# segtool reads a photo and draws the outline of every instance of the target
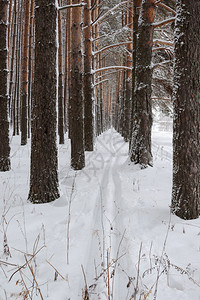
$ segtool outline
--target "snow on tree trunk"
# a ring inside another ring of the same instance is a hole
[[[84,144],[84,134],[83,111],[83,92],[82,88],[83,84],[82,80],[83,80],[82,52],[82,27],[81,8],[77,7],[78,8],[72,9],[72,21],[71,44],[72,45],[71,52],[71,86],[70,101],[71,125],[71,130],[70,134],[71,142],[71,166],[74,170],[78,170],[82,169],[85,165]],[[74,0],[71,4],[78,4],[79,2],[78,0]]]
[[[85,150],[88,151],[93,151],[93,134],[94,136],[93,129],[93,103],[92,98],[93,94],[92,81],[92,76],[91,72],[92,66],[92,45],[91,18],[91,11],[90,9],[91,5],[90,0],[87,0],[87,6],[84,7],[84,44],[85,48],[84,61],[84,124],[85,132],[84,130],[85,140]]]
[[[57,115],[56,111],[57,91],[57,73],[56,69],[57,63],[57,38],[56,40],[57,9],[55,4],[55,0],[35,0],[35,59],[33,92],[32,113],[32,129],[31,152],[30,188],[29,196],[29,200],[34,203],[46,203],[54,200],[59,197],[58,187],[57,164],[56,126],[56,119]]]
[[[130,139],[130,131],[131,111],[131,70],[127,70],[126,73],[126,80],[125,85],[126,85],[125,89],[126,91],[125,95],[124,112],[125,120],[124,118],[124,123],[123,136],[125,141],[128,142]],[[127,18],[127,26],[128,26],[130,30],[130,34],[129,39],[131,42],[131,34],[133,30],[133,3],[129,3],[131,4],[127,4],[127,11],[128,9]],[[132,53],[133,47],[132,43],[129,43],[127,46],[126,63],[127,67],[131,68],[132,66]]]
[[[132,46],[132,87],[132,92],[131,96],[132,100],[131,105],[130,127],[130,133],[129,148],[129,152],[131,149],[132,131],[133,130],[134,118],[134,105],[135,93],[134,95],[135,87],[135,76],[136,64],[136,60],[137,40],[138,26],[138,22],[141,4],[141,0],[135,0],[133,3],[133,17],[132,22],[133,20],[133,25]]]
[[[7,38],[7,20],[8,0],[0,0],[0,171],[6,171],[10,170],[10,160],[9,155],[10,157],[9,134],[8,111],[8,96],[7,92],[8,86],[7,88],[8,74],[7,65],[8,61]]]
[[[172,211],[178,216],[184,219],[193,219],[199,217],[200,201],[200,59],[200,42],[199,38],[200,34],[200,20],[199,22],[200,7],[198,1],[177,0],[177,16],[175,26],[175,52],[174,85],[174,127],[173,144],[174,148],[173,153],[173,181],[172,204]]]
[[[155,11],[154,0],[142,0],[142,6],[141,11],[139,19],[138,29],[137,52],[136,64],[135,81],[134,109],[133,107],[134,117],[132,133],[132,137],[130,153],[130,158],[132,162],[141,164],[142,167],[147,167],[148,165],[152,165],[151,142],[152,114],[151,92],[152,72],[151,63],[152,55],[153,33],[153,23],[155,15]]]

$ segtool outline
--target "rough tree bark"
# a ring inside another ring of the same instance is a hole
[[[67,15],[66,30],[67,48],[67,88],[67,119],[68,129],[68,133],[69,139],[71,136],[71,104],[70,100],[71,96],[71,74],[70,75],[71,69],[71,28],[72,16],[71,14],[72,10],[73,9],[69,8],[67,10]],[[66,4],[71,5],[71,0],[68,0]]]
[[[31,108],[32,90],[33,75],[34,73],[33,66],[34,48],[34,4],[35,4],[34,0],[30,0],[30,15],[29,34],[29,54],[28,73],[28,114],[28,138],[30,138],[31,124]]]
[[[136,64],[136,60],[137,54],[136,56],[137,44],[138,25],[138,22],[140,11],[141,4],[142,0],[135,0],[133,3],[133,20],[132,18],[133,23],[133,27],[132,46],[132,92],[131,96],[132,100],[131,107],[130,128],[130,132],[129,149],[130,152],[131,148],[132,132],[134,121],[134,112],[135,92],[134,94],[135,88],[135,76]]]
[[[59,43],[58,56],[58,70],[59,74],[58,81],[58,126],[59,142],[60,144],[64,144],[64,98],[63,79],[63,51],[62,32],[62,14],[60,10],[58,13],[58,39]],[[59,1],[59,5],[61,8],[62,4],[62,1],[60,0]]]
[[[138,33],[136,66],[135,81],[134,110],[134,120],[133,125],[131,146],[130,153],[130,158],[132,162],[141,164],[142,167],[147,167],[148,165],[152,165],[151,142],[152,114],[151,91],[152,72],[151,63],[152,55],[153,33],[153,23],[155,15],[155,8],[154,4],[155,0],[143,0],[139,20]]]
[[[77,7],[76,9],[72,9],[72,21],[71,44],[71,82],[70,101],[71,125],[71,129],[70,133],[71,143],[71,166],[74,170],[78,170],[82,169],[85,165],[84,144],[84,134],[83,111],[83,100],[82,81],[83,77],[82,54],[82,28],[81,8]],[[77,0],[73,0],[71,4],[77,4],[80,2]]]
[[[26,145],[27,141],[27,120],[28,114],[27,115],[27,110],[28,82],[28,66],[29,46],[29,26],[30,6],[30,2],[31,1],[28,0],[24,1],[24,13],[25,17],[24,22],[24,41],[22,63],[22,75],[21,84],[22,82],[21,91],[21,145]]]
[[[84,124],[85,150],[88,151],[93,151],[93,134],[94,136],[93,127],[93,102],[92,98],[93,94],[92,79],[92,42],[91,21],[91,11],[90,9],[91,5],[90,0],[86,0],[87,5],[84,8],[84,47],[85,47],[84,52],[84,107]]]
[[[33,88],[32,115],[32,129],[31,152],[30,188],[29,196],[29,200],[34,203],[46,203],[54,200],[59,197],[58,187],[57,164],[56,126],[56,111],[57,89],[57,76],[56,65],[57,45],[56,34],[57,10],[55,0],[35,0],[35,69]]]
[[[172,212],[184,219],[193,219],[198,217],[200,212],[200,59],[200,42],[199,38],[200,34],[200,19],[199,21],[200,7],[199,2],[194,0],[189,1],[185,0],[177,0],[177,16],[175,26],[175,57],[174,80],[174,127],[173,144],[174,148],[173,153],[173,181],[172,204]]]
[[[0,171],[6,171],[10,170],[10,157],[9,134],[8,111],[8,97],[7,92],[8,66],[7,68],[8,62],[7,37],[7,20],[8,0],[0,0]]]
[[[126,85],[125,89],[126,91],[124,105],[124,117],[125,117],[123,126],[124,126],[123,132],[123,136],[126,143],[127,142],[130,140],[130,130],[131,110],[131,71],[127,70],[126,73],[126,78],[125,85]],[[127,11],[128,9],[127,18],[127,26],[129,27],[130,31],[129,41],[130,39],[131,41],[131,33],[133,30],[133,21],[132,23],[133,17],[133,7],[132,2],[131,4],[127,4]],[[127,67],[132,67],[132,52],[133,46],[131,43],[127,45],[126,63]]]

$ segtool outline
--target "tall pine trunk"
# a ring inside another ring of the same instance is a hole
[[[123,133],[124,139],[127,143],[130,139],[130,131],[131,111],[131,71],[127,70],[126,73],[126,79],[125,86],[126,84],[125,91],[126,89],[124,108],[124,128]],[[128,13],[127,14],[127,25],[130,30],[129,39],[131,42],[131,34],[133,30],[133,21],[132,23],[133,15],[133,4],[131,3],[132,4],[127,4]],[[132,67],[132,52],[133,46],[131,43],[127,45],[126,63],[127,67]]]
[[[8,76],[8,61],[7,38],[7,20],[8,0],[0,0],[0,171],[6,171],[10,170],[10,160],[9,155],[10,157],[9,134],[8,111],[8,88],[7,84]]]
[[[58,126],[59,142],[60,144],[64,144],[64,99],[63,80],[63,51],[62,32],[62,14],[60,10],[58,13],[58,39],[59,43],[58,56],[58,70],[59,74],[58,81]],[[62,5],[62,1],[60,0],[59,3],[60,8]]]
[[[91,19],[90,0],[87,0],[87,4],[84,8],[84,47],[85,47],[84,52],[84,107],[84,124],[85,150],[88,151],[93,151],[93,103],[92,96],[93,98],[92,77],[92,73],[91,75],[92,67],[92,42],[91,23]]]
[[[71,143],[71,166],[74,170],[78,170],[82,169],[85,165],[84,144],[84,134],[83,111],[83,92],[82,88],[83,84],[83,75],[82,52],[82,27],[81,8],[77,7],[78,8],[72,9],[72,21],[71,44],[71,86],[70,97],[71,129],[70,133]],[[78,0],[74,0],[71,4],[78,4],[79,2]]]
[[[131,103],[131,107],[130,126],[130,135],[129,146],[129,150],[131,150],[132,131],[133,130],[134,118],[134,111],[135,95],[134,90],[135,92],[135,77],[136,65],[136,61],[137,53],[136,55],[137,46],[137,42],[138,26],[138,22],[140,11],[141,4],[142,0],[135,0],[133,3],[133,20],[132,18],[133,23],[133,27],[132,44],[132,86]]]
[[[24,13],[25,17],[24,24],[24,43],[23,47],[22,68],[22,73],[21,100],[21,145],[26,145],[27,141],[27,120],[28,114],[27,110],[28,84],[28,66],[29,46],[29,22],[30,8],[30,4],[29,0],[25,0],[24,3]]]
[[[30,0],[30,15],[29,34],[29,54],[28,73],[28,114],[28,138],[30,138],[31,124],[31,108],[32,90],[33,72],[33,65],[34,47],[34,8],[35,0]]]
[[[57,77],[57,58],[57,43],[56,36],[57,10],[55,0],[35,0],[35,59],[33,91],[32,112],[31,160],[29,200],[34,203],[46,203],[54,200],[59,197],[58,187],[57,164],[56,126]]]
[[[72,10],[73,9],[69,8],[67,10],[66,30],[67,48],[67,89],[67,117],[68,133],[69,139],[71,136],[71,33],[72,15]],[[71,4],[72,0],[68,0],[67,3],[69,5]]]
[[[200,19],[199,21],[200,7],[198,1],[192,0],[177,0],[177,16],[175,26],[175,57],[174,80],[174,127],[173,144],[174,148],[173,153],[173,181],[172,204],[172,211],[178,216],[184,219],[193,219],[198,217],[200,212],[200,59],[200,42],[199,38],[200,34]]]
[[[147,167],[148,165],[152,165],[151,142],[152,114],[152,105],[151,94],[152,90],[151,86],[152,78],[152,73],[151,62],[152,56],[153,34],[153,23],[155,15],[155,11],[154,0],[142,0],[142,6],[139,21],[138,31],[137,50],[136,64],[135,79],[135,85],[134,106],[133,110],[134,114],[134,119],[132,133],[132,137],[130,153],[130,158],[132,162],[141,164],[142,167]]]

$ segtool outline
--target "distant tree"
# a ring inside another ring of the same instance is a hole
[[[132,162],[141,164],[143,167],[147,167],[148,165],[152,165],[151,140],[152,116],[151,84],[152,80],[152,71],[151,62],[152,56],[153,34],[154,29],[153,24],[154,19],[155,15],[155,9],[154,0],[143,0],[139,20],[138,30],[137,49],[136,65],[135,74],[135,92],[133,104],[134,105],[133,109],[134,117],[132,133],[132,138],[130,152],[130,158]]]
[[[173,144],[174,148],[173,153],[173,181],[172,204],[172,212],[184,219],[193,219],[198,217],[200,212],[200,58],[200,22],[199,18],[200,12],[200,5],[199,1],[193,0],[177,0],[177,16],[175,24],[175,52],[174,85],[174,127]]]
[[[62,32],[62,14],[60,10],[58,13],[58,39],[59,43],[58,56],[58,70],[59,74],[58,81],[58,126],[59,142],[60,144],[64,144],[64,95],[63,76],[63,51]],[[62,2],[63,1],[59,0],[58,3],[60,7],[62,6]]]
[[[21,77],[22,75],[21,82],[21,145],[25,145],[27,142],[27,134],[28,116],[27,112],[28,112],[27,108],[28,92],[28,67],[29,47],[29,34],[30,6],[30,2],[31,1],[28,0],[24,1],[24,39],[23,43],[22,62],[22,66],[21,73],[22,71]]]
[[[78,170],[82,169],[85,165],[84,144],[84,134],[83,111],[83,75],[82,52],[82,10],[81,6],[76,8],[72,9],[72,20],[71,43],[71,78],[70,101],[70,127],[71,149],[71,166],[74,170]],[[79,4],[79,0],[73,0],[71,4]]]
[[[132,85],[131,76],[131,70],[127,70],[125,73],[125,92],[124,107],[124,111],[123,130],[123,136],[125,141],[128,142],[130,139],[130,131],[131,103],[131,83]],[[127,14],[127,18],[126,22],[128,27],[130,30],[129,38],[130,42],[132,40],[133,24],[133,3],[129,3],[128,5],[127,3],[127,10],[128,10]],[[132,67],[132,57],[133,43],[128,43],[127,48],[126,59],[125,57],[127,67]]]
[[[8,0],[0,0],[0,171],[6,171],[10,170],[10,160],[9,155],[10,157],[9,134],[8,111],[8,88],[7,84],[8,76],[8,61],[7,38],[7,20]]]
[[[55,0],[35,0],[35,56],[34,77],[33,90],[32,113],[32,125],[31,148],[31,160],[29,200],[34,203],[44,203],[52,201],[59,197],[58,186],[57,163],[56,127],[56,121],[57,115],[56,111],[57,89],[57,62],[56,58],[57,50],[56,26],[57,22],[57,9]]]

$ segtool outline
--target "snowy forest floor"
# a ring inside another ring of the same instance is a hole
[[[0,189],[1,193],[0,204],[1,219],[0,228],[0,299],[34,299],[71,300],[84,299],[84,292],[88,291],[90,300],[104,299],[115,300],[138,299],[178,300],[200,300],[200,220],[184,221],[170,214],[171,183],[172,179],[172,131],[168,123],[154,123],[152,136],[153,144],[154,167],[141,170],[137,165],[130,164],[128,157],[128,145],[114,129],[110,129],[97,138],[95,151],[86,153],[86,167],[81,171],[76,172],[70,169],[70,143],[66,139],[66,145],[59,145],[59,162],[60,198],[49,204],[34,205],[27,202],[29,183],[29,169],[30,143],[26,146],[21,147],[19,137],[13,137],[11,143],[12,171],[0,174]]]

